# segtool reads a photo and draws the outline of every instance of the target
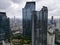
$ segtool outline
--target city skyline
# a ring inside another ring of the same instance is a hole
[[[22,8],[26,5],[24,4],[28,1],[35,1],[36,3],[36,10],[39,11],[42,7],[43,6],[47,6],[48,8],[48,12],[49,10],[48,14],[49,18],[52,16],[56,17],[54,18],[59,18],[60,16],[59,17],[60,13],[59,14],[60,10],[59,7],[60,9],[59,3],[60,5],[59,1],[60,3],[60,0],[0,0],[0,11],[6,12],[8,17],[10,18],[14,18],[14,15],[17,19],[18,18],[22,19]]]
[[[59,3],[60,5],[59,0],[58,1],[56,0],[22,0],[24,1],[20,0],[3,0],[5,1],[1,0],[0,1],[0,45],[60,45],[60,11],[59,7],[60,9]]]

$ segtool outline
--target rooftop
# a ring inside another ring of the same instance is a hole
[[[26,2],[26,4],[30,4],[31,3],[35,4],[35,1],[30,1],[32,2]]]
[[[0,12],[0,14],[6,14],[6,12]]]
[[[33,3],[35,6],[35,1],[30,1],[32,2],[26,2],[25,8],[26,8],[32,5]]]

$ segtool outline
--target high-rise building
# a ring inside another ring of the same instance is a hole
[[[60,32],[60,17],[58,20],[57,18],[56,24],[56,28],[59,29]]]
[[[54,26],[52,27],[49,29],[48,28],[47,37],[47,45],[55,45],[55,31]]]
[[[57,29],[55,31],[55,43],[58,45],[60,45],[60,18],[58,19],[57,19],[56,23],[56,27]]]
[[[47,45],[47,25],[48,15],[48,11],[47,7],[43,6],[44,7],[40,10],[42,11],[33,11],[32,14],[32,45]]]
[[[50,22],[49,24],[48,22],[48,26],[47,35],[47,45],[55,45],[55,36],[56,24],[55,19],[54,21],[53,17],[52,15]]]
[[[5,12],[0,12],[0,41],[3,40],[5,40],[9,38],[10,34],[10,30],[9,21],[9,17],[8,19]]]
[[[55,44],[60,45],[60,33],[59,29],[56,29],[55,32]]]
[[[52,15],[50,22],[52,25],[54,22],[53,17]]]
[[[55,21],[53,16],[51,16],[50,24],[55,26],[56,28],[56,19]]]
[[[55,45],[55,30],[56,28],[54,23],[53,23],[49,25],[48,24],[47,36],[47,45]]]
[[[26,38],[27,37],[31,38],[32,32],[31,33],[32,29],[32,24],[31,19],[32,11],[35,11],[35,2],[26,2],[26,4],[22,11],[23,17],[23,25],[22,23],[23,27],[23,34]]]

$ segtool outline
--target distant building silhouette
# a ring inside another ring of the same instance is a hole
[[[52,25],[54,22],[53,17],[52,15],[50,23],[51,21]]]
[[[32,29],[32,24],[31,19],[32,11],[35,11],[35,2],[26,2],[26,4],[22,11],[23,17],[23,34],[26,38],[27,37],[31,38],[32,32],[31,33]]]
[[[9,17],[8,19],[5,12],[0,12],[0,41],[3,40],[5,40],[9,38],[10,34],[10,27],[9,22],[10,24],[9,19]]]
[[[39,11],[33,11],[32,14],[32,45],[47,45],[47,27],[48,15],[48,11],[47,7],[43,6],[43,8]]]
[[[50,24],[55,26],[56,28],[56,21],[55,21],[53,16],[51,16]]]

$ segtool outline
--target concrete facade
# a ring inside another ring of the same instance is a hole
[[[47,37],[47,45],[55,45],[55,34],[56,26],[56,22],[53,17],[52,15],[50,22],[49,24],[48,22],[48,26]]]
[[[55,45],[55,30],[54,25],[52,28],[48,29],[47,36],[47,45]]]

